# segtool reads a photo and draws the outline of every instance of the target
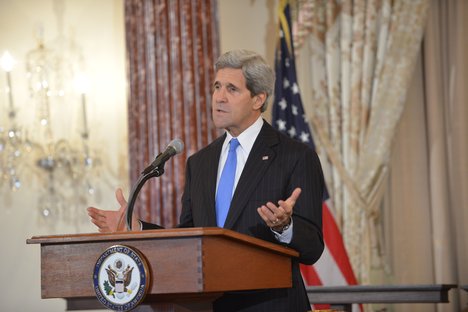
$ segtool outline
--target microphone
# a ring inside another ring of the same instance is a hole
[[[184,144],[182,140],[178,139],[173,139],[168,145],[164,152],[159,154],[151,164],[146,168],[144,170],[141,174],[146,174],[150,172],[159,167],[164,166],[165,162],[171,158],[173,156],[182,152],[184,148]]]

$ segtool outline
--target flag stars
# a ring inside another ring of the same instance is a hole
[[[307,133],[303,131],[302,133],[301,131],[300,138],[300,139],[303,143],[308,142],[309,142],[309,135],[310,137],[309,133]]]
[[[290,64],[289,58],[285,58],[285,65],[287,68],[291,65]]]
[[[282,110],[285,110],[287,106],[287,103],[285,99],[283,98],[278,102],[280,103],[278,103]]]
[[[292,105],[291,110],[292,108],[292,114],[296,116],[297,114],[298,116],[298,107],[296,105]]]
[[[289,87],[290,85],[290,83],[288,79],[286,78],[284,78],[283,83],[283,88],[285,89]]]
[[[297,84],[297,83],[294,82],[293,86],[291,87],[293,94],[298,94],[299,92],[299,88]]]
[[[294,126],[292,126],[288,131],[289,136],[292,138],[294,138],[295,137],[297,133],[296,134],[296,130]]]
[[[280,119],[279,118],[276,122],[279,130],[281,131],[285,131],[286,129],[286,121]]]

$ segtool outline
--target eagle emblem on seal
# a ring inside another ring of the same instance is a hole
[[[133,267],[132,268],[128,264],[125,268],[125,262],[121,259],[117,259],[111,267],[110,263],[106,269],[105,267],[108,277],[108,283],[115,289],[108,289],[109,291],[108,295],[113,295],[113,293],[119,294],[126,293],[130,293],[133,291],[127,287],[131,284]]]

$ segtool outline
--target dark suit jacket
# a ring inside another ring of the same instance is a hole
[[[228,215],[225,224],[225,228],[279,244],[272,232],[258,214],[257,208],[269,201],[276,203],[289,197],[296,187],[302,187],[302,192],[293,210],[293,239],[287,246],[300,252],[300,258],[292,261],[293,287],[289,289],[272,289],[257,291],[227,293],[214,302],[214,311],[224,312],[233,311],[269,311],[290,311],[295,312],[311,310],[299,268],[299,263],[312,264],[318,260],[324,248],[322,233],[322,197],[324,189],[324,182],[320,162],[316,153],[305,145],[291,139],[275,130],[265,121],[263,126],[253,146],[235,190]],[[185,188],[182,200],[183,204],[179,227],[216,227],[215,202],[215,195],[218,165],[222,146],[226,135],[223,135],[209,145],[190,157],[187,162]],[[149,226],[144,223],[144,229]]]

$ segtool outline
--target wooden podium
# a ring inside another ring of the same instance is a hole
[[[97,260],[106,249],[114,245],[124,245],[138,250],[146,259],[151,280],[146,297],[139,307],[145,311],[211,311],[212,302],[226,291],[238,291],[271,288],[284,288],[292,286],[291,273],[291,257],[297,257],[299,253],[290,249],[229,230],[218,228],[189,228],[130,232],[43,236],[36,236],[27,240],[27,244],[41,244],[41,298],[63,298],[67,300],[68,310],[81,309],[97,309],[104,308],[96,299],[93,287],[93,271]]]

